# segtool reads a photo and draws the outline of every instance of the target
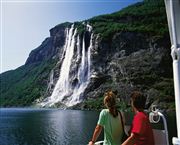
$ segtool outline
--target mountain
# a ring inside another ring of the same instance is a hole
[[[80,22],[68,23],[70,22],[63,23],[56,26],[50,30],[50,37],[46,38],[39,47],[33,50],[30,54],[24,65],[14,70],[0,74],[1,88],[1,98],[0,105],[5,107],[10,106],[22,106],[39,105],[45,107],[68,107],[86,109],[98,109],[102,107],[102,101],[104,92],[110,89],[117,91],[120,107],[127,107],[130,93],[134,90],[140,90],[147,95],[147,108],[153,103],[157,104],[166,109],[174,109],[174,95],[172,71],[172,62],[170,54],[170,40],[168,30],[165,8],[163,0],[145,0],[142,2],[137,3],[112,14],[102,15]]]

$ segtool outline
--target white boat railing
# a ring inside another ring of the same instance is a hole
[[[99,141],[95,142],[95,144],[93,145],[103,145],[104,141]]]
[[[180,16],[179,18],[180,10],[180,0],[164,0],[165,2],[167,16],[168,22],[169,31],[171,40],[171,53],[173,61],[173,68],[174,86],[175,97],[176,113],[177,131],[177,137],[173,137],[173,141],[172,141],[174,145],[180,145],[180,123],[179,125],[180,119]]]
[[[161,144],[165,145],[169,145],[169,138],[168,133],[167,122],[165,116],[158,110],[160,109],[157,109],[155,105],[151,107],[153,108],[152,109],[150,113],[149,114],[149,121],[154,124],[159,123],[162,117],[163,122],[164,130],[153,129],[154,137],[155,141],[155,145],[159,145]]]

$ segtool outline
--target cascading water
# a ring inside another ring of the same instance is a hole
[[[48,86],[47,91],[52,89],[52,87],[54,84],[54,79],[53,81],[54,75],[54,71],[52,70],[50,74],[49,82]]]
[[[92,41],[93,35],[91,34],[90,42],[90,46],[88,48],[87,53],[85,50],[85,35],[83,41],[82,55],[81,60],[81,64],[78,70],[78,80],[79,80],[76,86],[73,91],[73,93],[68,102],[69,107],[70,106],[73,105],[81,100],[83,99],[80,97],[84,97],[82,96],[81,96],[84,91],[89,83],[90,77],[90,63],[91,65],[90,58],[90,51],[92,47]]]
[[[84,34],[82,39],[80,39],[80,37],[77,32],[77,29],[74,28],[73,24],[70,29],[66,29],[66,36],[64,48],[63,53],[62,65],[61,65],[59,78],[50,97],[45,101],[41,103],[41,106],[51,106],[59,102],[63,103],[67,106],[71,106],[76,104],[82,101],[83,99],[83,93],[85,90],[89,82],[90,78],[90,63],[91,65],[90,58],[90,54],[92,46],[92,42],[93,34],[91,34],[91,30],[92,30],[91,26],[89,25],[86,26],[87,32],[90,36],[90,38],[87,46],[86,42],[87,41],[85,33]]]

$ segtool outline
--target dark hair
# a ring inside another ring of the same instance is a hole
[[[113,117],[117,117],[118,116],[118,112],[116,108],[116,95],[111,91],[110,91],[106,93],[105,92],[104,103],[108,108],[111,115],[112,114]]]
[[[132,102],[134,106],[137,110],[142,109],[146,108],[145,107],[146,99],[144,95],[140,92],[138,91],[134,91],[131,95],[130,97]]]

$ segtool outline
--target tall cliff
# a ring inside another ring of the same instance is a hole
[[[60,107],[76,105],[75,107],[88,108],[97,108],[102,106],[101,102],[104,92],[109,89],[117,90],[119,101],[127,103],[131,91],[137,89],[143,91],[147,96],[147,106],[153,103],[159,103],[164,108],[174,108],[174,100],[171,59],[170,54],[170,44],[165,8],[163,0],[156,1],[154,0],[147,0],[128,7],[118,12],[111,14],[98,16],[82,22],[68,23],[59,24],[50,30],[50,37],[45,39],[42,44],[31,52],[25,64],[15,70],[6,72],[0,75],[1,85],[1,97],[0,106],[25,106],[35,104],[40,104],[46,106],[58,106]],[[67,69],[68,67],[68,72],[63,72],[62,68]],[[72,30],[72,36],[69,35]],[[89,59],[86,58],[90,55]]]

